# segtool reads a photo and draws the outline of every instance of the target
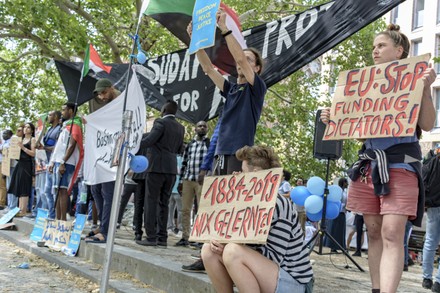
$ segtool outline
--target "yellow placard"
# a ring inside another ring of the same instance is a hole
[[[18,144],[22,139],[21,138],[16,136],[12,136],[10,140],[9,151],[9,158],[18,160],[20,157],[21,148],[20,147]]]
[[[1,170],[2,175],[6,176],[10,176],[10,165],[9,150],[8,148],[4,148],[2,151],[2,155]]]

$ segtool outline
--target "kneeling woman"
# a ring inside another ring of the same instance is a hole
[[[240,292],[304,292],[307,284],[312,278],[313,274],[308,255],[308,250],[304,247],[303,232],[299,223],[297,213],[288,199],[278,195],[266,245],[251,246],[232,243],[222,244],[214,240],[209,243],[204,244],[202,251],[202,258],[207,272],[217,292],[233,292],[234,283]],[[246,146],[236,151],[236,156],[242,163],[242,172],[252,172],[281,166],[272,148],[261,146],[250,147]]]

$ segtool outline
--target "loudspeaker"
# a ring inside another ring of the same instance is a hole
[[[326,126],[320,119],[321,110],[318,110],[316,116],[315,122],[314,143],[313,154],[315,158],[320,159],[339,159],[342,154],[342,147],[343,143],[342,140],[323,141],[323,138],[325,131]]]

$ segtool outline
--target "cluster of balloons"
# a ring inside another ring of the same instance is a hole
[[[130,165],[130,169],[135,173],[140,173],[144,172],[148,167],[148,163],[149,165],[148,159],[144,156],[139,155],[137,156],[130,154],[129,155],[130,159],[131,157]]]
[[[319,177],[315,176],[309,179],[307,183],[307,187],[303,186],[298,186],[293,189],[292,190],[290,195],[292,200],[296,205],[305,207],[307,217],[312,221],[318,221],[322,219],[322,210],[324,202],[324,198],[325,181]],[[329,194],[327,195],[326,218],[329,219],[334,219],[338,217],[341,206],[341,201],[343,189],[337,185],[332,185],[328,186]]]

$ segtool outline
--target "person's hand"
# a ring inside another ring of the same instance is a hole
[[[187,32],[190,38],[192,37],[192,22],[191,20],[187,27]]]
[[[233,171],[232,175],[238,175],[242,173],[241,171]]]
[[[422,79],[424,84],[424,89],[430,92],[432,92],[431,91],[430,87],[435,80],[437,75],[435,71],[432,67],[432,65],[430,62],[427,69],[425,69]]]
[[[222,33],[229,30],[226,24],[226,12],[221,8],[220,7],[216,14],[216,18],[217,24],[219,28],[222,32]]]
[[[222,244],[215,240],[211,240],[210,243],[210,247],[212,252],[219,255],[222,255],[224,248],[225,245]]]
[[[63,164],[60,164],[59,168],[59,172],[62,176],[65,172],[66,170],[66,168],[64,163],[62,163]]]
[[[48,167],[48,169],[49,173],[53,173],[53,166],[54,168],[53,164],[50,164]]]
[[[177,190],[180,195],[181,196],[182,196],[182,192],[183,184],[181,183],[179,183],[177,187]]]
[[[321,110],[320,119],[324,124],[328,124],[328,123],[330,119],[330,108],[326,108]]]
[[[200,170],[197,181],[198,181],[199,185],[203,185],[204,179],[206,175],[206,170]]]

